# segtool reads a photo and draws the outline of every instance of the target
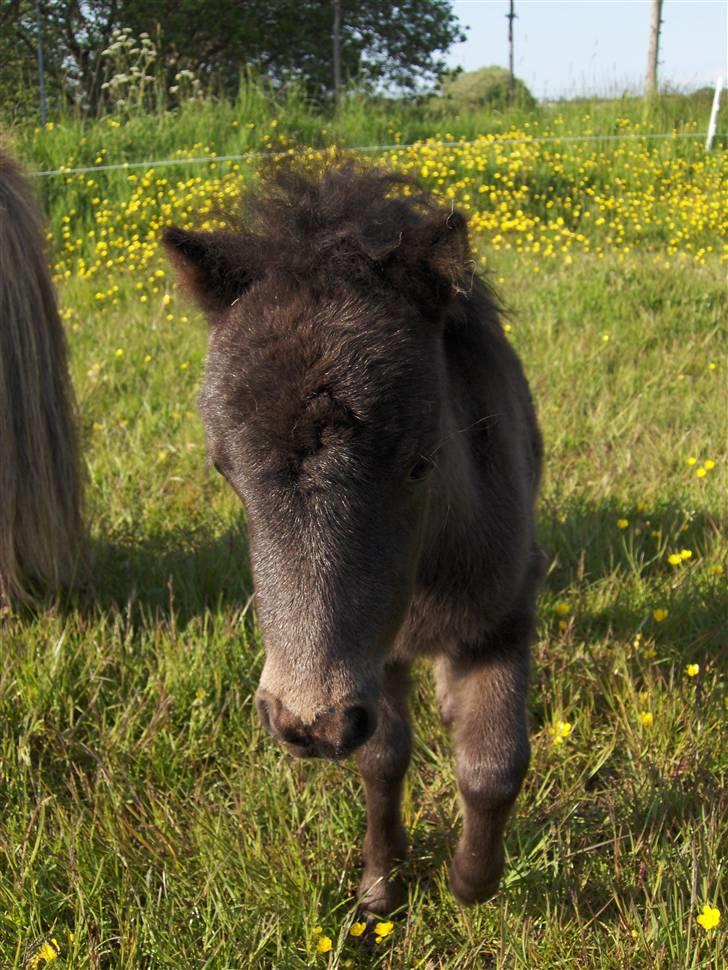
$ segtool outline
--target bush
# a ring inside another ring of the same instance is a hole
[[[461,73],[450,78],[443,83],[443,98],[456,104],[458,109],[474,109],[484,107],[503,109],[509,106],[510,102],[509,82],[510,78],[508,70],[497,66],[489,66],[474,71]],[[536,106],[536,100],[524,82],[516,77],[514,89],[514,103],[521,108],[532,108]]]

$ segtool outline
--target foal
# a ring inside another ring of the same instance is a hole
[[[355,752],[366,790],[368,821],[359,899],[365,909],[383,914],[401,903],[403,886],[392,871],[407,849],[399,802],[412,747],[407,711],[408,673],[414,657],[434,657],[439,697],[454,745],[465,824],[450,870],[451,889],[464,904],[485,900],[496,891],[504,863],[502,832],[528,766],[529,746],[525,708],[536,593],[543,568],[533,523],[541,460],[541,441],[527,384],[515,353],[503,333],[494,296],[472,270],[465,220],[457,211],[442,208],[406,178],[349,164],[312,177],[300,172],[281,173],[246,201],[240,229],[207,233],[167,228],[163,242],[183,284],[209,316],[209,351],[201,405],[211,460],[246,505],[258,613],[267,655],[255,701],[264,726],[292,755],[338,758]]]

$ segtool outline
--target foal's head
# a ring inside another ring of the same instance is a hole
[[[465,222],[458,212],[440,209],[401,178],[379,172],[362,172],[349,165],[313,179],[299,173],[280,175],[246,205],[241,229],[206,233],[168,229],[163,240],[184,284],[207,314],[210,325],[209,350],[201,407],[211,460],[246,505],[257,605],[267,655],[256,700],[265,727],[294,754],[341,758],[366,741],[375,728],[383,664],[401,624],[412,591],[426,518],[434,453],[440,437],[444,362],[441,348],[445,307],[462,283],[469,259]]]

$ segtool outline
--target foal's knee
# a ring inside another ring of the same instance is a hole
[[[459,790],[465,803],[474,807],[486,806],[491,809],[510,806],[517,798],[528,768],[530,757],[530,746],[526,738],[509,756],[498,757],[496,753],[486,755],[481,753],[472,757],[461,757],[458,762],[457,775]]]

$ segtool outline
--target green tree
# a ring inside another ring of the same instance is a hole
[[[159,57],[154,69],[165,74],[168,88],[179,69],[190,69],[207,86],[232,97],[237,92],[241,73],[253,69],[277,86],[294,79],[304,82],[313,95],[325,96],[333,90],[333,0],[157,0],[40,0],[46,69],[46,84],[51,108],[61,102],[77,104],[81,110],[95,115],[104,109],[105,53],[116,30],[128,27],[136,37],[145,32],[154,39]],[[464,37],[448,0],[340,0],[341,22],[340,42],[342,79],[372,89],[386,87],[411,91],[438,79],[446,72],[443,56],[450,46]],[[0,0],[0,105],[16,114],[37,101],[37,35],[34,0]]]
[[[334,13],[333,0],[267,0],[205,0],[121,0],[120,19],[137,33],[159,34],[164,52],[178,58],[178,64],[218,83],[224,91],[235,92],[242,71],[252,66],[278,84],[293,78],[304,80],[315,93],[329,93],[334,85],[332,36]],[[395,4],[386,0],[340,0],[342,72],[344,79],[373,87],[387,85],[409,90],[439,78],[445,72],[444,54],[453,43],[465,38],[447,0],[401,0]]]
[[[81,109],[95,113],[100,105],[103,61],[102,54],[118,22],[119,6],[116,0],[40,0],[40,15],[47,94],[51,107],[60,103],[78,104]],[[0,0],[0,106],[6,114],[17,114],[32,103],[38,104],[37,81],[37,55],[38,35],[35,0]]]

